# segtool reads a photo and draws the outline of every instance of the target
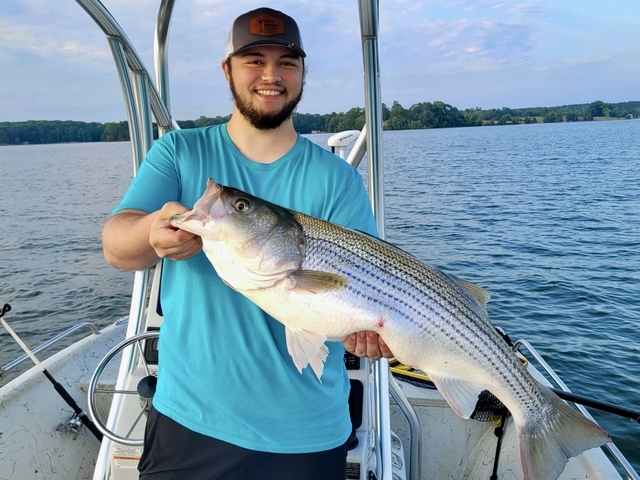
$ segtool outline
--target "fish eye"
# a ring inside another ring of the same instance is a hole
[[[246,199],[240,198],[235,201],[234,206],[234,207],[236,211],[241,212],[248,210],[250,206],[250,202]]]

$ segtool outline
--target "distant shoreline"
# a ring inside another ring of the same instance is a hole
[[[523,124],[617,120],[640,118],[640,100],[610,104],[600,101],[585,104],[569,105],[554,107],[537,107],[517,109],[504,108],[483,110],[479,108],[460,110],[441,101],[417,103],[406,109],[396,101],[390,108],[383,104],[383,130],[403,130]],[[129,141],[128,121],[102,123],[92,122],[49,120],[32,120],[17,122],[0,122],[0,145],[17,145]],[[294,126],[299,133],[308,134],[321,132],[332,133],[349,130],[361,130],[365,122],[365,108],[355,107],[346,112],[326,114],[293,113]],[[219,124],[227,122],[231,116],[206,117],[202,116],[195,120],[177,120],[180,128],[194,128]]]

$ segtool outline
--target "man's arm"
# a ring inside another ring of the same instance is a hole
[[[102,233],[103,251],[106,262],[117,268],[125,270],[143,270],[151,266],[163,258],[169,258],[175,260],[190,258],[201,250],[202,246],[201,238],[189,232],[177,229],[170,225],[169,219],[173,214],[183,213],[189,209],[177,202],[168,202],[160,210],[150,213],[137,210],[124,210],[115,214],[106,222]]]

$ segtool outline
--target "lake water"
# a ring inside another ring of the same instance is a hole
[[[387,238],[432,265],[483,286],[493,295],[487,309],[494,323],[504,328],[513,339],[526,338],[536,347],[576,393],[640,410],[640,149],[640,120],[618,121],[384,132]],[[32,348],[78,321],[90,321],[100,328],[127,314],[133,275],[107,267],[101,256],[100,229],[132,178],[129,143],[78,144],[0,147],[0,219],[2,227],[0,250],[0,304],[10,303],[13,309],[5,318]],[[611,433],[618,446],[640,472],[640,425],[593,410],[595,418]],[[0,334],[0,367],[22,353],[3,330]],[[310,135],[310,139],[324,145],[329,135]],[[0,380],[5,382],[21,371],[14,370]]]

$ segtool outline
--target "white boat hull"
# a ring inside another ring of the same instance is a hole
[[[66,427],[58,428],[60,424],[65,425],[74,412],[57,393],[51,383],[36,366],[0,388],[0,480],[86,480],[92,478],[100,443],[87,428],[81,428],[78,435]],[[43,365],[66,390],[85,412],[87,404],[87,386],[97,364],[112,347],[125,338],[126,324],[108,326],[98,335],[90,335],[43,361]],[[113,371],[114,380],[117,372]]]
[[[93,480],[101,443],[85,428],[81,428],[79,434],[58,425],[66,423],[73,413],[39,369],[34,367],[0,389],[0,480]],[[437,390],[419,387],[399,380],[400,387],[416,412],[422,430],[421,467],[421,480],[439,480],[447,478],[490,478],[496,452],[497,440],[493,423],[461,419],[451,409]],[[113,347],[124,339],[126,324],[109,326],[98,335],[90,335],[42,362],[48,371],[60,382],[86,412],[89,380],[99,362]],[[614,480],[622,478],[601,449],[594,449],[570,460],[559,480],[579,479]],[[498,476],[501,480],[517,480],[522,479],[515,437],[515,430],[507,420],[499,461]],[[401,440],[405,456],[410,450],[410,436],[408,422],[398,406],[391,403],[391,429]],[[98,479],[122,480],[137,477],[136,465],[120,468],[98,468],[97,472],[108,471],[107,475],[98,474]],[[102,375],[102,383],[115,383],[118,365],[114,362]],[[102,455],[112,456],[113,446],[106,438]],[[96,405],[106,418],[109,405]],[[406,457],[402,468],[393,471],[405,471],[410,462]],[[362,431],[371,431],[365,424]]]
[[[472,420],[465,420],[457,416],[437,390],[419,387],[403,381],[398,382],[416,412],[421,425],[422,437],[421,460],[421,480],[464,479],[491,479],[498,440],[495,434],[496,424]],[[575,480],[579,479],[600,480],[616,480],[622,478],[600,448],[587,451],[577,457],[570,459],[559,480]],[[504,426],[504,435],[500,449],[497,478],[501,480],[521,480],[522,476],[514,426],[510,416]],[[409,451],[410,441],[409,426],[403,414],[396,404],[391,404],[391,421],[392,429],[402,440],[405,452]]]

